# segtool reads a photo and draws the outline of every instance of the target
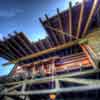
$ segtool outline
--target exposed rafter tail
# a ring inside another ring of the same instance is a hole
[[[3,37],[3,38],[7,43],[7,45],[11,48],[17,53],[16,56],[19,57],[19,56],[22,57],[23,55],[19,52],[20,51],[16,49],[14,45],[13,47],[13,44],[8,41],[7,38]]]
[[[7,55],[9,55],[12,59],[16,59],[17,57],[16,56],[8,46],[8,45],[5,46],[2,42],[3,49],[4,47],[3,52],[8,53]]]
[[[19,35],[21,36],[17,35],[17,38],[20,42],[21,40],[21,42],[27,50],[31,53],[33,53],[33,52],[32,48],[29,47],[31,46],[29,46],[21,35]],[[25,37],[22,32],[18,33],[21,34]]]
[[[42,40],[39,40],[39,44],[40,46],[43,50],[46,49],[44,45]]]
[[[49,47],[53,47],[49,39],[49,37],[47,37],[46,40],[48,44]]]
[[[15,37],[10,34],[7,35],[11,38],[13,38],[10,40],[20,48],[20,50],[22,50],[24,55],[24,57],[27,53],[19,43],[20,42],[18,42],[12,37]]]
[[[39,49],[33,41],[32,43],[33,47],[35,52],[41,51]]]

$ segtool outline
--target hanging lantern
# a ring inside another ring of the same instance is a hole
[[[56,98],[56,94],[50,94],[49,96],[51,100],[55,100]]]

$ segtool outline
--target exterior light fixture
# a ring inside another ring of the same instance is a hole
[[[55,100],[56,98],[56,94],[51,94],[49,95],[50,99],[51,100]]]

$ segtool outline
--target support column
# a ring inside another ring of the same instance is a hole
[[[24,81],[22,87],[21,92],[24,92],[26,87],[26,83],[25,85]],[[19,96],[20,98],[25,99],[25,98],[24,94],[23,96]]]
[[[60,83],[58,79],[56,79],[55,82],[55,88],[58,89],[60,88]]]

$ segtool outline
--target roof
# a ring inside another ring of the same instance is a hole
[[[19,58],[25,57],[25,56],[33,54],[33,55],[37,53],[38,52],[51,48],[52,48],[71,41],[77,39],[81,37],[85,37],[87,34],[87,30],[88,32],[91,28],[91,26],[94,21],[95,15],[96,17],[96,11],[97,13],[100,4],[100,0],[87,0],[89,1],[82,3],[84,4],[79,4],[73,7],[72,7],[70,2],[70,6],[69,10],[60,13],[58,8],[57,10],[57,15],[54,16],[50,18],[49,19],[47,15],[45,15],[47,20],[43,21],[40,18],[40,21],[47,32],[48,36],[46,38],[35,43],[31,42],[25,35],[23,32],[17,33],[16,31],[14,35],[8,34],[9,37],[7,38],[4,37],[4,41],[0,40],[0,56],[8,60],[9,61],[15,60]],[[66,34],[61,34],[61,33],[65,33]]]
[[[61,33],[56,31],[52,28],[56,28],[57,30],[61,30],[63,32],[71,34],[75,39],[75,37],[77,38],[84,37],[86,36],[88,31],[92,28],[93,28],[92,25],[93,21],[94,22],[97,12],[98,14],[98,8],[100,11],[100,0],[95,0],[96,1],[98,2],[94,3],[94,0],[88,0],[84,0],[84,2],[81,6],[81,4],[78,4],[73,7],[72,7],[70,3],[69,5],[69,9],[63,12],[60,12],[58,8],[57,11],[57,15],[56,15],[52,17],[48,17],[45,13],[46,20],[42,21],[40,18],[40,21],[44,27],[47,32],[47,33],[52,39],[56,44],[56,41],[60,43],[60,42],[64,42],[64,41],[59,41],[62,40],[63,36],[62,34],[62,36],[57,33]],[[65,38],[65,42],[68,41],[67,42],[69,41],[68,37],[71,35],[67,35],[67,39],[66,40],[66,35]],[[86,29],[86,27],[88,23],[88,27]],[[95,9],[93,9],[94,7],[95,5]],[[70,32],[70,28],[71,26],[71,30]]]

